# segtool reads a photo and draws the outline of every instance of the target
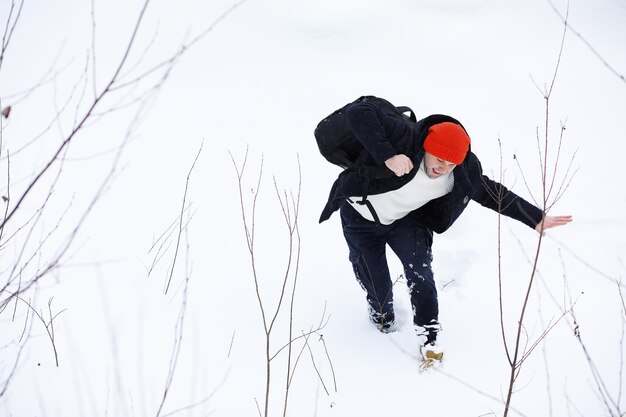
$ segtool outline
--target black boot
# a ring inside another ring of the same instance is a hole
[[[393,311],[389,312],[382,313],[374,310],[370,307],[369,312],[369,316],[370,320],[377,328],[380,332],[385,333],[389,333],[395,331],[395,315]]]

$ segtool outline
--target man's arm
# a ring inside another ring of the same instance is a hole
[[[506,187],[482,174],[482,169],[476,157],[476,166],[480,175],[479,185],[474,184],[475,194],[472,198],[482,205],[521,222],[543,234],[546,229],[561,226],[570,223],[573,219],[571,215],[549,216],[544,214],[542,210],[509,190]]]
[[[482,175],[478,183],[473,183],[474,193],[472,199],[482,205],[495,211],[519,221],[534,229],[540,223],[544,216],[542,210],[509,190],[505,186]]]
[[[386,134],[381,117],[382,117],[375,104],[368,101],[364,101],[353,104],[349,107],[346,112],[348,119],[348,123],[356,138],[364,147],[371,156],[379,165],[383,165],[386,161],[396,155],[397,153]]]

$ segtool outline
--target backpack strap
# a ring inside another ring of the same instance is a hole
[[[373,206],[369,200],[367,200],[367,195],[364,195],[360,201],[356,201],[357,204],[366,206],[370,212],[376,224],[381,224],[380,220]]]
[[[406,106],[397,106],[396,108],[399,112],[403,114],[405,113],[409,113],[409,119],[413,122],[417,122],[416,116],[414,112],[410,107]]]

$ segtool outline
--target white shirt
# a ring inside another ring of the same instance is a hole
[[[424,162],[422,162],[418,171],[414,177],[407,184],[396,190],[374,195],[370,195],[366,198],[372,205],[379,218],[380,224],[389,225],[394,221],[402,218],[412,211],[424,205],[432,200],[440,197],[448,193],[452,190],[454,183],[454,177],[451,171],[434,179],[429,178],[426,174],[424,168]],[[351,203],[352,207],[366,219],[370,221],[375,221],[368,207],[363,204],[356,204],[363,198],[359,197],[351,197],[348,201]]]

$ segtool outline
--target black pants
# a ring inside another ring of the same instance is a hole
[[[438,322],[438,304],[436,288],[431,267],[432,255],[431,247],[433,235],[432,231],[420,225],[413,212],[389,225],[378,224],[365,219],[349,205],[346,201],[341,208],[341,215],[343,232],[349,248],[349,257],[358,281],[366,292],[370,311],[375,317],[385,317],[387,321],[394,319],[392,283],[386,256],[386,244],[397,255],[403,265],[413,308],[414,324],[420,326]]]

